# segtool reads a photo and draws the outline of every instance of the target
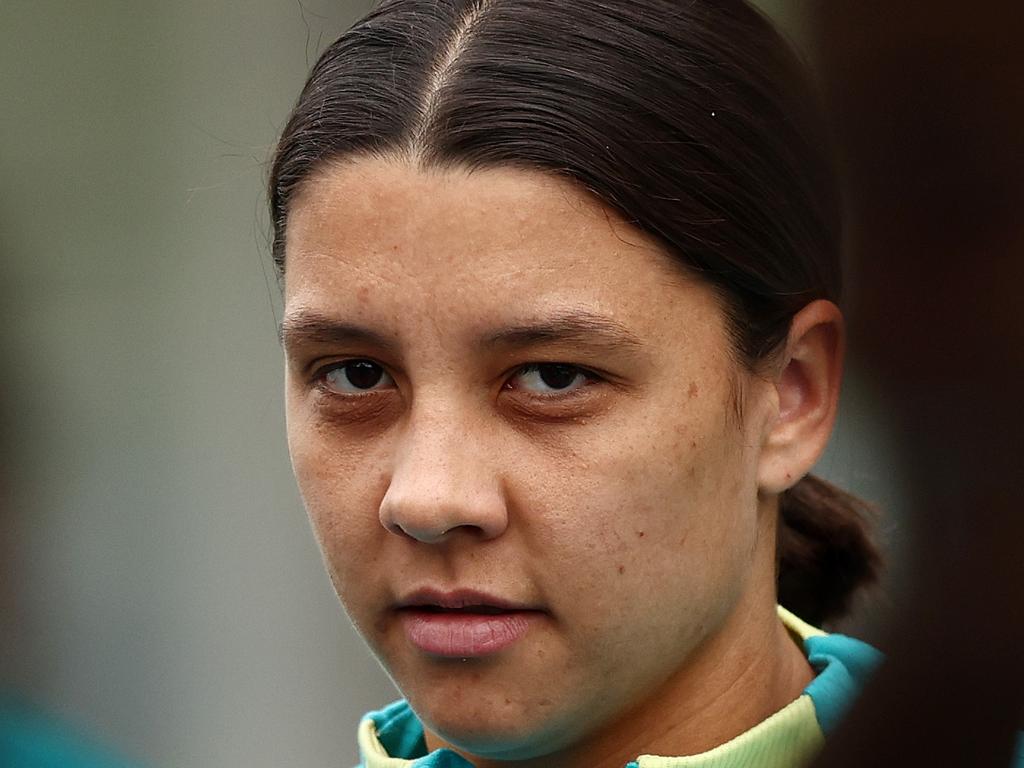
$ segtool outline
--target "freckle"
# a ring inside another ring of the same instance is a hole
[[[691,440],[690,448],[696,448],[697,445],[696,440]]]
[[[687,537],[685,534],[679,541],[679,546],[683,546],[685,544]]]
[[[504,701],[506,705],[512,704],[511,703],[511,699],[507,698],[505,698]]]
[[[357,294],[357,298],[360,303],[365,303],[367,299],[369,294],[369,289],[365,286],[363,286],[358,289]]]
[[[699,388],[696,382],[691,382],[689,386],[688,393],[688,397],[691,399],[696,398],[699,394]]]
[[[624,574],[625,569],[625,565],[619,565],[618,567],[618,571],[619,575]]]

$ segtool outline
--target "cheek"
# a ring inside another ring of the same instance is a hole
[[[292,419],[289,415],[288,440],[293,469],[301,496],[330,575],[340,598],[348,606],[361,574],[373,574],[380,554],[380,543],[386,532],[379,522],[379,506],[386,488],[385,461],[378,451],[338,440],[329,429],[311,422]]]
[[[556,480],[548,480],[549,517],[543,521],[544,537],[536,543],[546,551],[548,561],[559,564],[556,581],[567,611],[576,606],[588,606],[588,623],[599,623],[616,614],[644,620],[646,614],[657,613],[650,603],[662,603],[668,593],[680,608],[716,603],[740,587],[756,538],[756,484],[742,435],[728,419],[725,408],[714,404],[686,413],[684,402],[676,412],[688,415],[674,420],[659,417],[661,410],[644,419],[631,418],[623,423],[594,425],[593,439],[581,440],[572,452],[562,456]]]

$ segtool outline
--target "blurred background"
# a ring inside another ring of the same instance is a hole
[[[3,684],[21,690],[75,728],[150,766],[342,766],[356,762],[355,726],[361,714],[397,694],[345,620],[320,563],[290,472],[284,435],[281,353],[275,337],[280,298],[269,263],[263,186],[272,145],[317,53],[371,6],[371,1],[175,2],[5,0],[0,8],[0,325],[0,658]],[[883,508],[881,530],[898,564],[875,603],[864,607],[850,629],[871,639],[878,613],[898,579],[900,489],[891,483],[899,474],[883,408],[873,402],[854,365],[849,372],[837,434],[818,471]],[[778,0],[762,3],[786,28],[789,18]]]

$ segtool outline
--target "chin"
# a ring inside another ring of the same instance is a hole
[[[440,728],[435,731],[439,737],[459,750],[481,758],[493,760],[524,761],[550,754],[559,748],[559,744],[554,743],[539,733],[532,732],[520,724],[513,728],[499,728],[491,729],[476,727],[449,731]]]
[[[492,697],[484,696],[477,697],[463,689],[461,694],[446,701],[432,701],[418,702],[410,697],[410,703],[428,729],[455,748],[479,757],[500,760],[526,760],[555,752],[566,739],[568,729],[555,722],[562,718],[552,717],[550,702],[545,706],[534,702],[518,704],[503,696],[494,701]]]

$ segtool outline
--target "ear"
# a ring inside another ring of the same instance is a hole
[[[809,472],[824,450],[834,423],[838,404],[845,346],[845,335],[842,314],[834,302],[819,299],[809,304],[793,317],[780,367],[776,368],[773,382],[777,397],[777,412],[771,414],[765,428],[758,471],[759,490],[766,493],[780,493],[794,485]]]

